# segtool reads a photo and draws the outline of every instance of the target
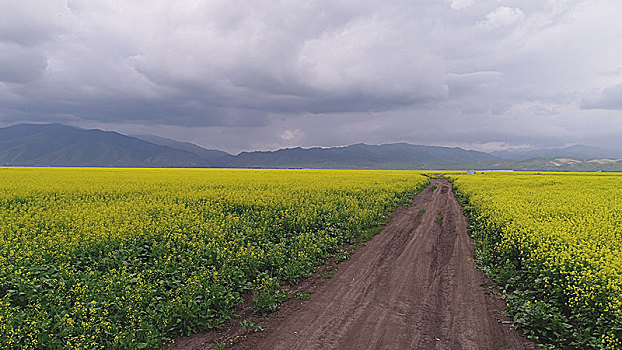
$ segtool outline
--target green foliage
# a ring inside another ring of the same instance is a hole
[[[253,321],[243,320],[238,323],[245,328],[247,333],[254,333],[259,332],[265,330],[255,321]]]
[[[509,310],[514,316],[514,321],[517,326],[524,328],[524,332],[527,337],[537,342],[549,343],[549,346],[557,346],[554,344],[568,344],[569,340],[572,335],[572,327],[557,307],[545,301],[540,301],[532,296],[528,293],[521,291],[516,291],[508,298],[510,307]]]
[[[260,315],[265,315],[276,310],[279,304],[288,298],[290,290],[285,289],[281,290],[277,279],[265,275],[259,277],[256,281],[257,286],[254,292],[252,304]]]
[[[367,242],[372,239],[375,235],[379,234],[382,230],[382,227],[372,227],[364,230],[359,234],[358,239],[359,243],[363,243]]]
[[[343,261],[348,260],[350,259],[351,253],[349,250],[345,250],[341,249],[335,254],[335,262],[338,264]]]
[[[334,275],[334,273],[332,272],[324,272],[326,273],[322,273],[321,276],[328,279],[332,278]]]
[[[311,289],[304,292],[296,292],[295,297],[296,300],[301,300],[306,301],[310,299],[310,297],[314,292],[315,291]]]

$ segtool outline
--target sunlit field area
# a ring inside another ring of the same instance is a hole
[[[515,314],[515,320],[519,325],[527,327],[527,332],[533,339],[578,348],[622,348],[622,176],[614,174],[592,173],[566,173],[548,174],[526,173],[486,173],[475,175],[450,175],[460,199],[465,203],[465,212],[470,219],[471,229],[478,245],[477,255],[481,263],[498,281],[507,292],[514,292],[509,299],[510,310]]]
[[[126,349],[157,348],[172,336],[218,327],[231,316],[235,306],[250,292],[256,309],[270,312],[284,296],[279,284],[293,282],[310,274],[316,265],[335,252],[342,243],[353,241],[360,230],[376,225],[391,209],[409,202],[417,190],[429,182],[417,172],[395,171],[219,170],[195,169],[89,169],[67,168],[0,168],[0,345],[1,349]]]

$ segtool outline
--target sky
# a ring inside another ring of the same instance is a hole
[[[555,147],[582,144],[622,150],[622,0],[308,0],[205,0],[0,0],[0,127],[21,123],[62,123],[79,127],[112,130],[127,134],[153,134],[232,152],[290,147],[337,146],[358,143],[378,144],[397,142],[451,146],[487,151]]]

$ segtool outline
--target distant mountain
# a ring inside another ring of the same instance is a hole
[[[166,146],[171,148],[185,151],[190,152],[200,157],[207,162],[211,162],[217,159],[221,158],[225,156],[232,156],[228,153],[223,151],[218,150],[206,149],[195,144],[188,142],[183,142],[175,140],[154,135],[132,135],[131,136],[147,142],[149,142],[157,145]]]
[[[189,152],[158,145],[114,132],[95,129],[89,130],[57,124],[20,124],[0,129],[0,165],[67,166],[142,167],[200,167],[209,165],[206,161],[194,154]]]
[[[545,158],[549,159],[554,158],[573,158],[583,160],[605,158],[622,158],[622,152],[603,149],[598,147],[578,145],[562,148],[556,148],[540,149],[525,151],[501,151],[491,152],[491,154],[499,158],[517,160],[521,161],[536,158]]]
[[[219,166],[230,167],[241,167],[312,168],[380,169],[445,169],[465,167],[474,167],[479,164],[496,160],[497,158],[486,153],[446,147],[413,145],[404,143],[396,143],[394,144],[375,145],[359,144],[342,147],[304,149],[300,147],[270,151],[243,152],[235,156],[227,156],[220,159],[216,162]]]
[[[365,169],[502,169],[529,170],[590,171],[622,171],[622,158],[619,154],[594,147],[580,146],[524,152],[497,152],[493,154],[448,147],[415,145],[404,143],[377,145],[357,144],[341,147],[319,148],[292,148],[268,151],[243,152],[237,155],[232,155],[222,151],[205,149],[194,144],[151,135],[132,137],[113,132],[94,129],[89,130],[57,124],[22,124],[0,129],[0,165],[31,166],[87,166],[110,167],[216,167],[239,168],[310,168]]]
[[[588,160],[566,157],[549,159],[545,158],[535,158],[519,161],[515,161],[511,164],[511,168],[517,170],[535,170],[558,171],[622,171],[622,159],[607,159],[603,158],[599,159],[592,159]]]

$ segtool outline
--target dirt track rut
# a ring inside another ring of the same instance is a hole
[[[490,282],[473,264],[474,243],[467,233],[467,222],[448,182],[443,179],[432,179],[429,187],[416,196],[412,206],[398,210],[390,224],[364,247],[357,248],[351,259],[340,264],[332,279],[328,279],[319,285],[309,301],[289,300],[275,313],[259,321],[265,331],[244,337],[227,349],[474,349],[538,349],[510,325],[504,311],[504,302],[488,294]]]

